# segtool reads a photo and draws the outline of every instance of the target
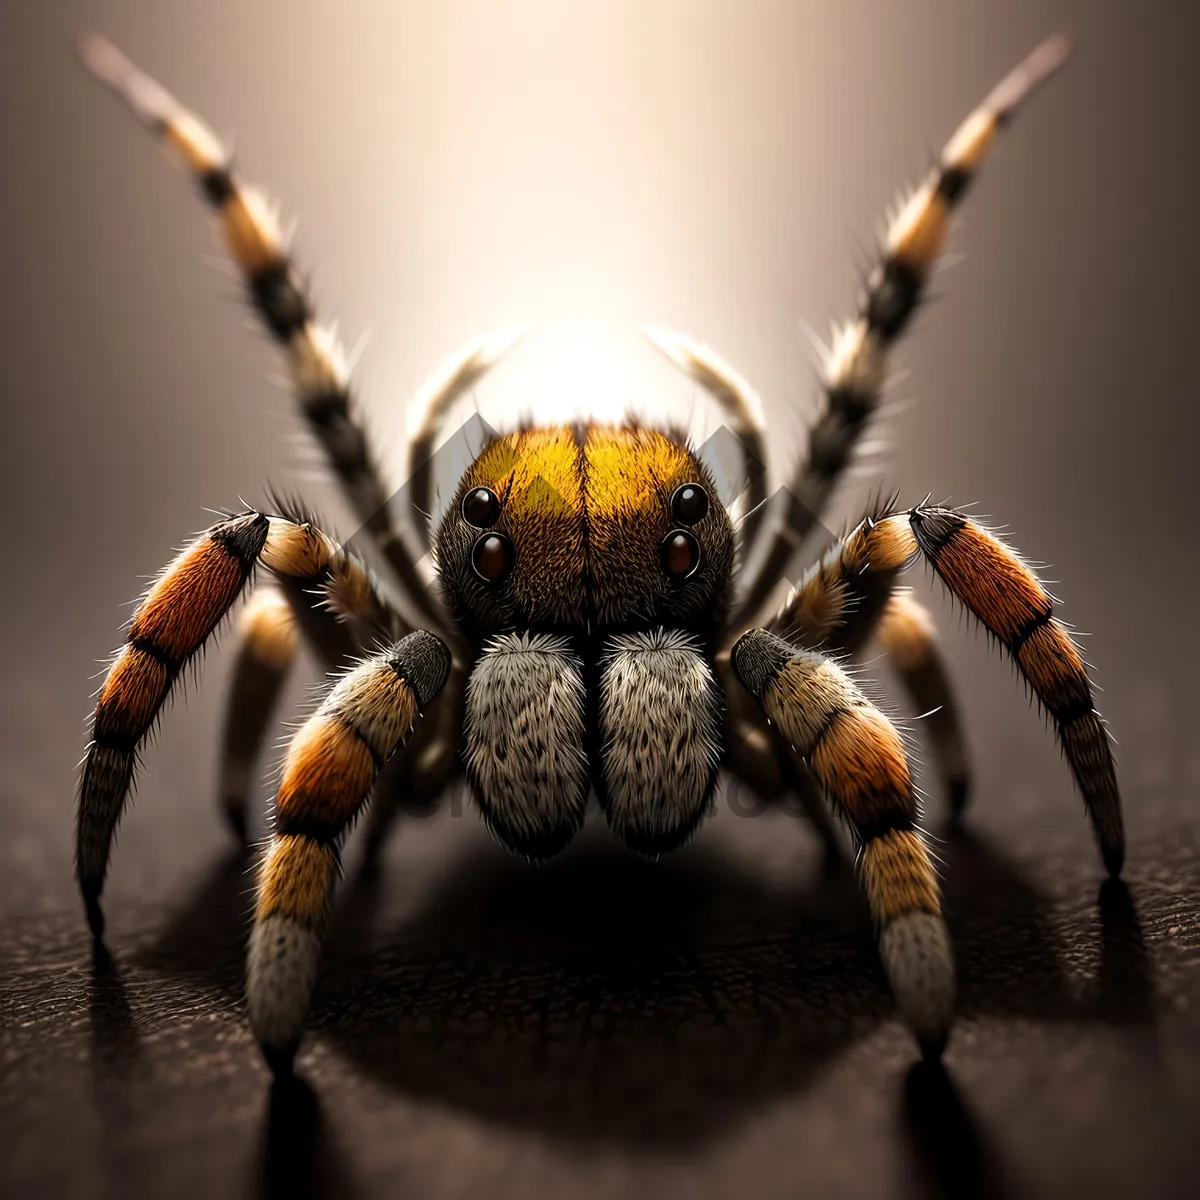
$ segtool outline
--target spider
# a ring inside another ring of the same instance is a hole
[[[736,527],[707,467],[680,432],[641,423],[530,426],[494,435],[468,467],[433,531],[429,457],[451,404],[497,360],[511,338],[487,336],[465,347],[423,395],[410,448],[412,530],[397,523],[354,405],[348,371],[334,334],[317,324],[309,293],[263,198],[236,178],[227,152],[207,126],[99,37],[83,43],[85,64],[181,157],[198,181],[260,318],[283,352],[300,409],[393,577],[402,606],[389,601],[368,567],[296,503],[229,515],[184,548],[143,596],[99,691],[78,793],[76,868],[88,920],[98,946],[105,926],[99,901],[115,829],[131,788],[137,757],[176,681],[262,565],[275,581],[245,605],[220,769],[224,811],[244,838],[247,785],[276,695],[301,636],[339,673],[286,750],[274,805],[274,826],[261,860],[245,978],[249,1023],[271,1069],[288,1073],[304,1029],[348,828],[375,794],[368,843],[378,846],[402,797],[434,799],[464,774],[487,826],[504,846],[536,862],[558,853],[581,828],[593,790],[612,830],[635,853],[655,857],[684,843],[711,809],[722,769],[766,801],[797,794],[827,840],[833,835],[823,798],[849,828],[884,970],[898,1010],[925,1056],[940,1056],[953,1023],[954,961],[902,738],[845,665],[873,636],[888,654],[918,711],[926,710],[939,773],[955,814],[967,803],[968,769],[956,706],[928,612],[898,585],[903,571],[919,558],[1007,651],[1053,722],[1111,876],[1123,865],[1124,833],[1113,759],[1084,662],[1050,595],[1015,551],[965,513],[947,507],[880,505],[806,572],[776,612],[766,607],[804,536],[812,530],[882,395],[894,345],[908,327],[944,245],[950,219],[1000,129],[1068,53],[1062,37],[1040,44],[958,127],[923,183],[896,207],[855,316],[838,330],[823,367],[821,407],[780,505],[768,505],[764,474],[753,474]],[[748,464],[764,459],[761,405],[748,383],[712,351],[679,334],[650,330],[654,343],[715,398]],[[418,566],[432,550],[436,586]]]

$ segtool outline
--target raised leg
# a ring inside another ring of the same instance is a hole
[[[792,557],[821,514],[883,392],[891,369],[891,349],[908,327],[944,245],[953,212],[969,188],[998,131],[1008,124],[1023,101],[1066,60],[1069,45],[1060,37],[1045,42],[1003,80],[954,133],[926,181],[901,203],[889,224],[881,260],[871,274],[856,317],[837,332],[825,362],[822,403],[805,452],[785,492],[773,523],[761,526],[759,538],[766,548],[760,557],[758,544],[749,548],[758,565],[746,579],[733,619],[734,629],[751,622],[786,571]]]
[[[445,628],[445,612],[417,566],[417,558],[392,520],[388,505],[391,490],[382,480],[353,398],[350,377],[344,354],[332,329],[319,325],[305,282],[291,259],[274,213],[258,191],[241,183],[232,170],[230,154],[209,127],[102,38],[90,37],[82,44],[83,60],[95,75],[127,102],[137,117],[168,144],[197,178],[204,196],[216,212],[226,249],[244,277],[249,298],[270,335],[281,347],[302,413],[365,525],[403,586],[407,598],[426,621]]]
[[[764,629],[745,634],[733,647],[731,662],[743,685],[757,698],[794,753],[806,762],[852,831],[860,848],[859,867],[865,895],[878,931],[879,950],[899,1010],[927,1056],[939,1056],[948,1037],[953,1015],[955,988],[953,961],[948,934],[941,913],[940,891],[934,867],[917,824],[917,808],[901,739],[886,717],[871,705],[841,668],[816,653],[800,650]]]
[[[420,711],[439,694],[450,668],[450,653],[440,639],[420,630],[344,675],[315,713],[294,736],[285,761],[275,807],[275,831],[260,869],[254,926],[248,948],[246,994],[250,1024],[273,1071],[288,1072],[304,1026],[340,866],[340,845],[345,831],[368,798],[381,767],[408,736]]]

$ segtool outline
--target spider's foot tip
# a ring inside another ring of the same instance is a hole
[[[259,1043],[261,1052],[276,1081],[284,1081],[292,1078],[294,1071],[294,1061],[298,1046],[298,1040],[283,1046],[279,1046],[264,1042]]]
[[[935,1032],[926,1031],[916,1035],[923,1062],[932,1065],[940,1065],[945,1050],[948,1043],[950,1031],[948,1027]]]
[[[1102,847],[1102,857],[1104,865],[1111,879],[1116,880],[1120,877],[1123,867],[1125,855],[1125,847],[1123,841],[1107,844]]]
[[[105,929],[105,917],[99,901],[99,889],[85,886],[83,890],[83,898],[87,922],[95,943],[102,946]]]

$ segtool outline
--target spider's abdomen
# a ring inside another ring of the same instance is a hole
[[[462,620],[482,635],[507,629],[591,632],[668,626],[705,632],[719,617],[727,603],[734,549],[732,526],[707,469],[681,444],[659,432],[638,427],[562,426],[517,432],[493,441],[468,469],[437,533],[438,565],[450,603]]]

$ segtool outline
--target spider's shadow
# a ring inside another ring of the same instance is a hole
[[[496,1122],[571,1140],[683,1146],[703,1140],[781,1097],[803,1091],[838,1054],[890,1016],[892,1007],[851,873],[777,885],[738,860],[698,844],[657,866],[640,862],[606,843],[589,843],[536,872],[487,846],[465,851],[424,897],[419,910],[380,941],[375,920],[380,883],[348,880],[313,1005],[312,1030],[367,1075],[407,1095],[425,1096]],[[1101,892],[1100,968],[1096,993],[1080,997],[1063,967],[1069,950],[1041,892],[1008,857],[984,839],[959,833],[942,845],[947,898],[960,969],[960,1012],[1149,1024],[1154,1018],[1153,987],[1134,904],[1122,884]],[[244,862],[236,858],[216,867],[142,960],[151,969],[177,974],[204,972],[238,995],[246,928]],[[996,1177],[996,1162],[948,1076],[927,1073],[910,1076],[901,1123],[930,1180]],[[946,1125],[970,1129],[972,1137],[954,1139],[954,1163],[937,1159]]]

